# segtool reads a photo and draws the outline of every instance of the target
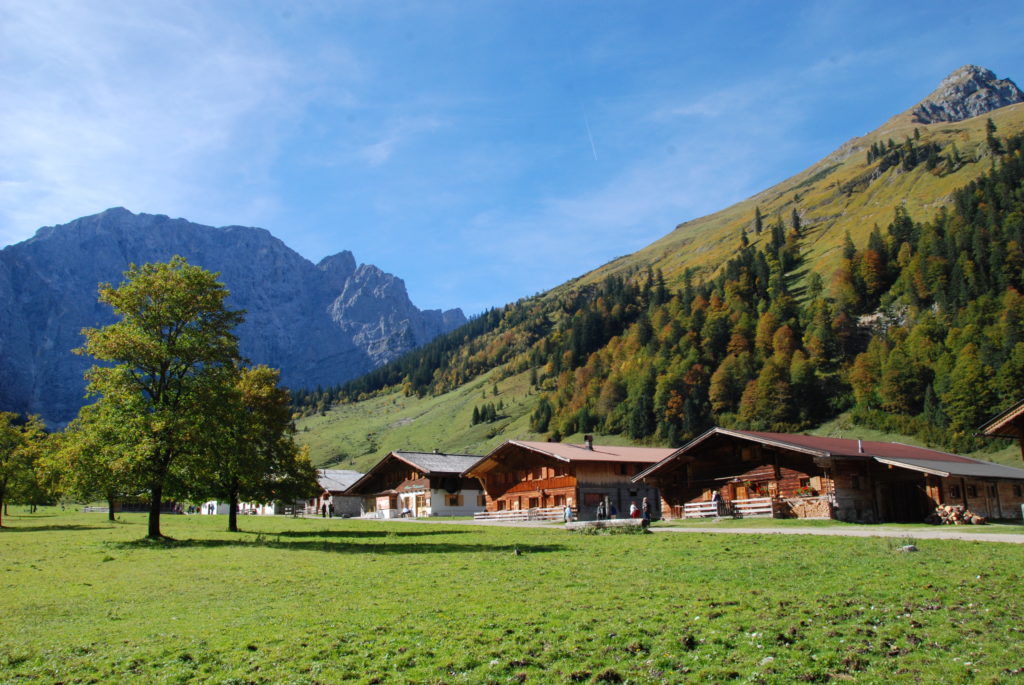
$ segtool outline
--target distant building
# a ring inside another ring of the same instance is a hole
[[[1021,518],[1021,505],[1024,501],[1024,470],[945,452],[902,444],[802,435],[733,430],[715,427],[636,476],[637,481],[657,485],[662,495],[662,506],[667,517],[754,513],[779,517],[833,518],[848,521],[873,522],[921,522],[940,505],[961,505],[987,518]]]
[[[394,451],[386,455],[364,475],[349,486],[344,495],[358,497],[362,504],[362,516],[382,518],[445,516],[470,516],[484,509],[483,496],[478,480],[462,475],[465,470],[481,458],[477,455],[461,455],[432,452]]]
[[[344,494],[346,490],[364,474],[350,470],[320,469],[317,472],[317,480],[321,490],[320,494],[306,502],[306,514],[321,515],[325,506],[329,510],[333,505],[333,516],[360,516],[360,498]]]
[[[673,453],[675,449],[596,445],[589,439],[582,444],[518,441],[505,442],[471,467],[466,475],[479,479],[485,491],[487,511],[491,512],[572,506],[578,519],[591,520],[597,518],[599,503],[604,511],[615,511],[619,517],[628,516],[631,503],[641,504],[644,497],[648,497],[654,519],[660,516],[658,491],[654,485],[632,482],[635,475]]]

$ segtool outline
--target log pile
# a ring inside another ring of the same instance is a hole
[[[977,514],[968,509],[963,505],[941,505],[936,508],[935,512],[929,515],[926,519],[927,523],[938,525],[982,525],[987,523],[987,519],[983,516]]]

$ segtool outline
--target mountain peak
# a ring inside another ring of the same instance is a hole
[[[925,124],[941,122],[955,122],[977,116],[1008,105],[1024,102],[1024,94],[1010,79],[997,79],[993,71],[974,65],[965,65],[948,75],[931,94],[910,111],[915,122]]]

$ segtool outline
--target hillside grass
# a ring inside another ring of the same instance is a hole
[[[364,471],[391,450],[438,451],[449,453],[484,455],[508,439],[541,439],[529,430],[529,417],[539,396],[538,391],[531,389],[527,373],[499,380],[497,372],[493,371],[440,396],[407,397],[397,390],[359,402],[338,405],[327,412],[300,419],[297,423],[297,440],[310,448],[311,458],[315,464]],[[496,422],[471,425],[473,407],[500,401],[505,405]],[[493,393],[497,384],[498,394]]]
[[[917,553],[898,552],[899,540],[763,535],[575,535],[556,528],[510,528],[259,517],[242,519],[243,533],[227,534],[224,516],[168,516],[163,528],[176,542],[144,543],[145,517],[127,514],[111,525],[100,515],[44,513],[13,515],[0,532],[4,589],[0,596],[0,682],[306,683],[595,683],[860,681],[1003,682],[1024,672],[1018,644],[1022,611],[1020,548],[1012,544],[919,540]]]
[[[552,290],[552,295],[587,283],[597,283],[611,275],[650,268],[662,270],[670,286],[678,285],[686,268],[712,271],[730,258],[737,247],[741,230],[745,228],[753,244],[759,240],[751,231],[755,209],[760,206],[766,227],[780,217],[788,227],[792,209],[798,209],[805,229],[804,247],[811,269],[825,276],[826,283],[841,261],[841,247],[847,230],[857,245],[864,245],[875,224],[883,228],[892,221],[895,207],[903,205],[916,222],[931,220],[955,189],[965,185],[990,168],[992,161],[985,148],[986,124],[990,117],[998,128],[997,136],[1008,137],[1024,129],[1024,104],[1016,104],[962,122],[926,124],[914,123],[908,113],[897,115],[872,132],[848,141],[840,148],[812,166],[747,199],[712,214],[686,221],[647,247],[607,263]],[[923,142],[934,141],[944,146],[955,143],[966,163],[956,171],[937,175],[921,165],[906,173],[892,167],[866,186],[848,192],[849,184],[872,170],[866,159],[868,148],[875,142],[885,143],[890,137],[898,146],[917,129]]]

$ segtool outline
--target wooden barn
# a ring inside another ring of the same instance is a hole
[[[346,489],[344,495],[360,497],[362,504],[362,516],[376,518],[422,517],[433,516],[469,516],[484,509],[483,496],[478,480],[462,476],[465,470],[480,459],[480,455],[460,455],[431,452],[391,451],[364,475]]]
[[[483,486],[488,512],[573,507],[579,520],[591,520],[597,517],[598,504],[621,517],[627,516],[631,502],[640,505],[643,498],[648,496],[654,518],[659,518],[657,489],[651,485],[633,482],[633,477],[644,469],[672,454],[675,450],[668,448],[648,448],[621,446],[598,446],[588,439],[584,444],[514,441],[505,442],[466,471],[467,475],[477,478]]]
[[[1021,518],[1021,505],[1024,501],[1024,470],[953,454],[901,444],[801,435],[732,430],[715,427],[638,475],[636,480],[657,486],[662,494],[665,516],[676,518],[719,515],[824,518],[864,522],[921,522],[940,505],[961,505],[987,518]]]

